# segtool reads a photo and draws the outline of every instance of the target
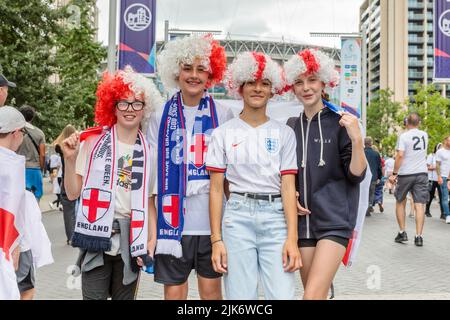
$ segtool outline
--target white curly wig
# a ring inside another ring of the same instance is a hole
[[[144,110],[144,114],[143,118],[141,122],[142,131],[146,133],[149,122],[151,113],[156,111],[160,109],[164,103],[164,101],[159,91],[156,87],[152,80],[149,79],[134,71],[131,66],[126,66],[122,72],[122,77],[124,83],[129,85],[131,90],[137,95],[143,95],[145,104]]]
[[[272,84],[272,94],[281,94],[283,91],[285,86],[285,82],[282,68],[267,55],[257,52],[245,52],[240,54],[239,54],[232,64],[228,68],[226,76],[226,85],[231,94],[237,97],[240,97],[239,92],[240,87],[248,81],[254,81],[264,79],[268,79]]]
[[[177,82],[179,74],[179,68],[181,63],[189,64],[193,64],[196,58],[200,59],[200,63],[207,69],[210,74],[210,80],[207,84],[208,87],[220,82],[223,78],[226,68],[226,58],[225,49],[220,45],[218,41],[214,40],[211,34],[204,36],[194,35],[177,39],[166,43],[164,49],[160,54],[158,58],[158,67],[161,80],[166,90],[171,90],[180,88]]]
[[[327,87],[332,88],[336,87],[339,83],[339,74],[335,67],[334,60],[320,50],[314,50],[306,49],[292,56],[284,65],[284,69],[287,83],[291,87],[300,75],[307,74],[311,74],[316,73],[320,79]]]

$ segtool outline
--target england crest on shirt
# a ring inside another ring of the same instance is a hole
[[[279,139],[271,138],[265,138],[265,144],[266,150],[270,153],[274,153],[278,152],[279,146]]]

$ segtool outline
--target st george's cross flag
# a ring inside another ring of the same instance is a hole
[[[13,252],[19,244],[21,231],[23,227],[23,217],[25,202],[25,158],[7,149],[0,147],[0,243],[0,300],[20,299],[20,295],[18,289],[12,256]]]

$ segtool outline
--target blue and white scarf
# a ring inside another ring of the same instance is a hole
[[[212,98],[208,94],[204,95],[200,102],[195,119],[190,146],[187,146],[186,124],[182,104],[181,92],[177,92],[165,105],[159,130],[158,141],[158,205],[157,240],[156,254],[165,254],[172,255],[178,258],[182,257],[181,239],[184,223],[184,217],[186,205],[186,197],[195,194],[203,185],[208,184],[210,178],[205,163],[207,144],[213,129],[217,127],[218,123],[215,104]]]

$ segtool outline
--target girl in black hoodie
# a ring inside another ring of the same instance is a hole
[[[327,102],[323,100],[325,87],[335,87],[340,77],[335,69],[333,60],[322,52],[315,50],[304,50],[291,58],[285,65],[286,79],[297,98],[304,105],[304,110],[299,117],[289,119],[288,124],[294,129],[297,139],[297,155],[299,170],[297,182],[297,190],[299,194],[298,212],[299,216],[299,246],[303,263],[301,270],[301,277],[304,288],[304,299],[326,299],[329,288],[343,258],[356,223],[359,200],[359,183],[364,179],[367,165],[364,151],[363,140],[357,117],[347,112],[336,113],[326,106]]]

